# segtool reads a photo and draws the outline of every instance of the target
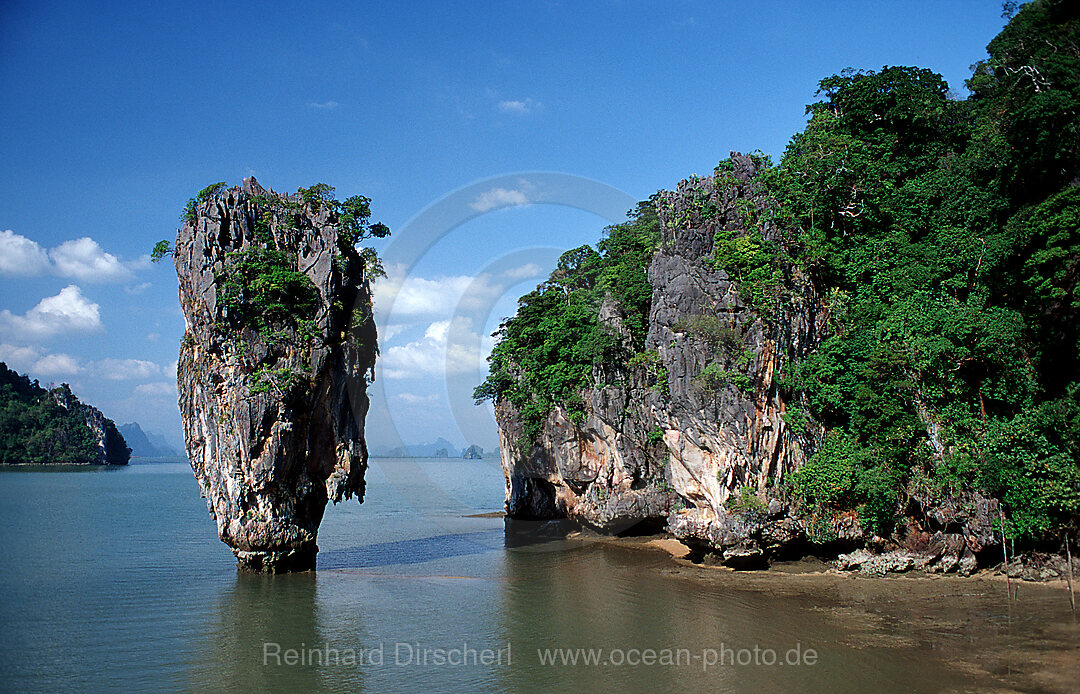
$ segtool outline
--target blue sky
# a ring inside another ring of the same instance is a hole
[[[234,185],[250,174],[280,192],[322,181],[335,185],[340,197],[363,193],[395,236],[380,244],[392,276],[377,289],[383,356],[369,420],[369,441],[376,446],[444,438],[492,447],[497,435],[488,411],[470,406],[467,393],[482,375],[487,336],[549,269],[561,250],[599,239],[602,228],[639,200],[693,173],[707,174],[730,151],[759,149],[778,157],[790,136],[802,127],[818,81],[849,66],[916,65],[941,72],[960,97],[969,65],[985,56],[985,46],[1002,26],[1000,2],[707,2],[275,3],[101,3],[5,0],[0,11],[0,360],[47,383],[64,381],[118,422],[136,421],[180,443],[174,372],[182,325],[172,267],[148,264],[145,255],[156,239],[174,237],[180,210],[193,192],[218,179]]]

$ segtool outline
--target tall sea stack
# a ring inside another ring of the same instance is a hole
[[[290,196],[265,190],[251,177],[238,188],[210,187],[190,202],[174,248],[180,303],[187,323],[178,364],[178,393],[188,457],[222,541],[232,549],[242,570],[273,572],[314,569],[317,534],[327,502],[363,496],[367,454],[364,436],[368,381],[373,378],[378,344],[365,259],[356,251],[343,214],[318,186]]]

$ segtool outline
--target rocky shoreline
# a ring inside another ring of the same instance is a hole
[[[993,580],[1003,582],[1007,579],[1067,590],[1068,559],[1064,556],[1037,552],[1028,552],[1009,559],[1007,575],[1003,563],[985,566],[972,566],[968,563],[934,560],[931,555],[901,550],[874,553],[862,548],[834,557],[812,554],[776,560],[766,565],[735,565],[723,562],[715,553],[699,553],[670,533],[622,537],[600,533],[582,525],[580,530],[569,532],[565,539],[581,542],[597,542],[630,549],[664,553],[683,565],[719,570],[725,572],[782,578],[798,574],[846,576],[851,578],[908,579],[932,579],[950,577],[962,580]],[[1072,564],[1074,586],[1080,593],[1080,564],[1074,556]]]

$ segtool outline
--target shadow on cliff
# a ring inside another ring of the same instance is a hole
[[[349,548],[319,552],[316,568],[322,570],[372,567],[394,565],[407,565],[460,556],[473,555],[502,550],[504,545],[504,532],[500,529],[478,532],[448,534],[425,538],[379,543]]]

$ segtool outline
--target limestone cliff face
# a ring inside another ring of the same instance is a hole
[[[817,343],[820,306],[813,284],[797,274],[784,289],[782,299],[763,306],[749,307],[730,276],[707,261],[713,255],[715,234],[722,230],[744,235],[748,215],[767,220],[760,223],[762,239],[779,242],[779,232],[766,215],[773,203],[755,182],[756,168],[751,157],[733,156],[734,170],[725,176],[682,181],[674,192],[663,193],[659,207],[664,240],[649,269],[649,280],[654,288],[647,345],[657,351],[667,372],[669,388],[656,412],[671,458],[670,483],[690,505],[670,518],[669,528],[678,538],[712,547],[746,545],[746,531],[725,507],[730,497],[746,487],[762,496],[803,463],[814,448],[814,424],[794,428],[784,416],[789,405],[776,380],[781,369],[806,355]],[[701,210],[712,212],[705,219]]]
[[[805,282],[795,304],[783,306],[773,324],[767,324],[744,304],[731,278],[708,263],[717,229],[741,230],[745,205],[761,210],[770,203],[754,184],[755,166],[750,157],[735,157],[736,169],[724,186],[712,178],[682,182],[675,192],[662,195],[658,206],[664,239],[647,272],[653,293],[646,349],[653,359],[643,366],[607,365],[594,373],[595,383],[625,383],[585,391],[586,418],[575,424],[560,407],[550,414],[538,439],[524,452],[521,423],[509,402],[497,402],[496,414],[500,429],[508,515],[517,518],[571,517],[607,529],[619,530],[637,521],[664,518],[680,505],[690,504],[675,517],[674,529],[679,537],[701,536],[706,542],[730,494],[744,486],[763,490],[769,480],[777,481],[805,460],[808,440],[791,432],[782,418],[786,406],[773,376],[792,356],[804,353],[814,341],[814,295]],[[601,308],[600,321],[622,334],[620,307],[609,299]],[[698,213],[706,201],[715,212],[706,220]]]
[[[660,526],[679,498],[665,480],[666,452],[661,444],[650,440],[649,420],[642,416],[643,399],[651,394],[643,378],[634,378],[628,386],[612,386],[590,389],[584,393],[585,418],[575,422],[562,407],[556,407],[545,420],[541,433],[535,442],[523,442],[524,432],[518,412],[510,402],[501,398],[494,408],[499,425],[501,460],[506,487],[505,509],[508,517],[523,520],[571,518],[607,532],[622,533],[644,523]]]
[[[178,393],[188,457],[221,538],[233,550],[241,568],[260,571],[304,570],[314,567],[318,529],[327,502],[363,496],[367,454],[363,428],[368,405],[366,390],[378,349],[364,262],[350,245],[339,242],[336,214],[318,201],[267,192],[251,177],[242,186],[208,196],[178,231],[174,256],[186,329],[179,356]],[[230,278],[233,292],[275,291],[276,275],[236,281],[238,265],[253,258],[245,252],[273,248],[290,268],[308,277],[315,291],[303,315],[285,321],[279,313],[243,317],[235,301],[226,300]]]

